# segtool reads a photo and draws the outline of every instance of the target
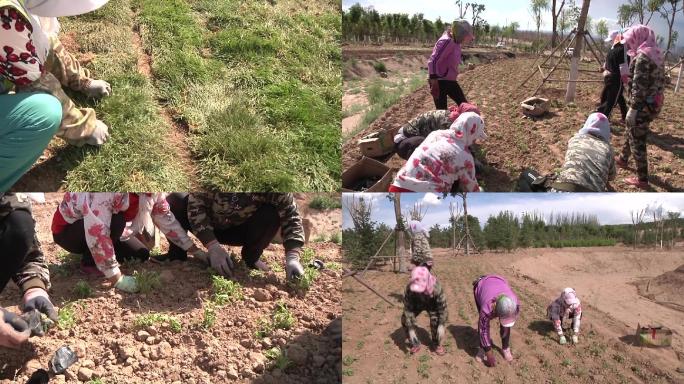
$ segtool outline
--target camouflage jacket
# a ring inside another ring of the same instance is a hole
[[[406,287],[404,295],[404,314],[407,326],[414,326],[416,323],[416,316],[423,311],[430,313],[437,313],[438,324],[446,324],[448,320],[447,299],[441,284],[437,281],[435,284],[432,296],[429,296],[411,291],[409,283]]]
[[[630,79],[628,85],[629,95],[628,106],[633,109],[646,112],[654,117],[659,113],[662,106],[662,102],[657,105],[656,99],[663,96],[665,85],[665,74],[663,66],[659,66],[644,54],[638,54],[630,64]]]
[[[412,240],[411,244],[412,250],[412,256],[411,260],[413,264],[420,265],[424,263],[432,262],[433,258],[432,258],[428,235],[424,232],[420,231],[422,232],[417,232],[412,235]]]
[[[616,171],[613,150],[610,144],[592,135],[586,134],[578,134],[570,139],[565,157],[565,162],[560,173],[556,179],[556,183],[569,183],[589,191],[600,192],[605,192],[607,182],[615,177]]]
[[[408,123],[401,127],[399,133],[403,135],[406,138],[417,136],[427,137],[428,134],[436,130],[441,130],[448,129],[453,122],[449,117],[451,111],[447,110],[435,110],[424,113],[409,121]]]
[[[249,219],[262,205],[269,204],[275,207],[280,217],[283,241],[286,249],[293,249],[304,245],[304,234],[302,220],[297,208],[293,194],[281,193],[191,193],[188,198],[188,217],[192,231],[204,245],[215,240],[214,229],[226,229],[240,225]]]
[[[24,292],[30,288],[39,287],[46,290],[50,288],[50,275],[37,237],[34,233],[33,245],[29,250],[24,262],[17,273],[11,278],[21,289]],[[31,205],[28,197],[11,193],[0,194],[0,223],[12,212],[19,210],[23,210],[31,213]]]

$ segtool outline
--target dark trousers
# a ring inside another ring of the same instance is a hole
[[[511,327],[504,327],[500,325],[500,336],[502,340],[502,349],[507,349],[510,345],[510,341]],[[476,291],[477,287],[482,279],[487,276],[481,276],[473,282],[473,293],[478,313],[478,317],[481,310],[481,306],[477,299],[476,295]],[[486,351],[487,350],[484,346],[480,345],[480,347]],[[478,330],[478,334],[482,331],[479,329]],[[479,322],[478,320],[478,329],[479,328]]]
[[[35,236],[35,223],[31,215],[28,211],[20,210],[16,210],[0,220],[0,292],[3,290],[9,281],[22,267],[33,252],[41,252],[38,241]]]
[[[126,224],[123,213],[119,213],[112,216],[110,226],[110,237],[112,241],[117,261],[121,263],[127,260],[135,259],[143,261],[149,259],[150,251],[137,238],[133,237],[125,241],[121,241],[120,239]],[[82,255],[82,264],[89,266],[94,266],[96,265],[86,241],[84,223],[83,218],[67,226],[59,233],[53,235],[54,241],[62,248],[71,253]]]
[[[403,160],[408,160],[409,158],[416,148],[418,148],[423,141],[424,141],[425,137],[421,136],[410,137],[405,139],[400,142],[395,144],[395,151]]]
[[[271,205],[261,205],[248,220],[241,224],[233,227],[222,229],[214,228],[214,235],[219,243],[234,246],[242,246],[241,255],[246,265],[250,268],[255,268],[254,264],[259,260],[264,250],[272,240],[280,228],[281,222],[276,208]],[[172,212],[183,228],[187,230],[191,229],[188,217],[187,207],[188,195],[181,193],[174,193],[166,196]],[[183,260],[187,258],[187,253],[176,245],[169,244],[169,258]]]
[[[457,81],[443,80],[439,80],[439,97],[436,99],[434,99],[436,109],[441,110],[447,110],[447,96],[451,98],[458,105],[464,102],[468,102],[460,86]]]
[[[602,113],[609,118],[614,107],[617,103],[619,106],[622,120],[625,119],[628,109],[623,93],[624,89],[619,77],[616,78],[609,76],[604,78],[604,88],[601,95],[601,103],[596,111]]]

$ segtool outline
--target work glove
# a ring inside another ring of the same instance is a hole
[[[513,360],[513,356],[510,347],[502,350],[504,358],[507,362],[512,362]]]
[[[572,337],[572,340],[573,344],[578,344],[579,339],[578,338],[578,334],[574,334]]]
[[[229,254],[216,240],[215,240],[208,245],[209,258],[209,262],[210,266],[216,270],[220,274],[227,277],[231,277],[232,275],[233,264]]]
[[[286,271],[286,276],[288,280],[297,279],[301,277],[304,273],[304,270],[299,260],[299,249],[294,249],[286,252],[286,263],[285,267]]]
[[[564,335],[560,335],[559,342],[560,345],[565,345],[567,342],[567,340],[565,336]]]
[[[108,127],[105,123],[100,120],[96,120],[95,128],[92,134],[86,139],[86,143],[93,146],[99,146],[103,144],[107,141],[110,136],[108,131]]]
[[[125,292],[130,293],[136,293],[139,291],[139,287],[136,278],[132,276],[121,275],[118,281],[115,283],[114,287]]]
[[[41,313],[46,315],[51,321],[58,322],[58,315],[46,291],[41,288],[31,288],[24,293],[22,311],[25,313],[29,312],[33,310],[37,310]]]
[[[87,86],[82,90],[86,95],[92,98],[100,98],[105,97],[110,95],[112,91],[111,86],[109,83],[103,80],[91,80]]]
[[[2,308],[0,308],[2,312],[2,316],[0,316],[0,346],[17,349],[23,344],[28,341],[31,332],[27,323],[18,316]]]
[[[629,108],[628,112],[627,112],[625,120],[628,126],[635,126],[636,124],[636,120],[638,112],[638,111],[632,108]]]
[[[192,248],[188,250],[188,254],[192,255],[193,257],[205,262],[209,262],[209,257],[208,253],[198,247],[192,247]]]

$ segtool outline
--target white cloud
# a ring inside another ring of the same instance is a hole
[[[440,197],[436,194],[432,193],[426,193],[422,199],[421,201],[425,204],[427,205],[436,206],[441,204],[443,200],[439,198]]]

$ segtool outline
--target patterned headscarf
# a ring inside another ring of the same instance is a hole
[[[451,30],[452,39],[457,43],[462,43],[465,39],[465,38],[469,36],[474,37],[473,31],[471,25],[467,20],[462,19],[458,19],[453,22]]]
[[[409,226],[411,233],[415,234],[419,232],[423,232],[427,234],[428,232],[427,230],[420,221],[416,220],[412,220],[409,222]]]
[[[631,57],[635,57],[639,53],[643,53],[656,63],[659,67],[664,64],[664,59],[662,51],[657,45],[655,32],[650,28],[644,25],[636,25],[624,32],[622,42],[625,46],[627,54]]]
[[[472,145],[477,140],[483,140],[487,138],[487,136],[484,131],[484,123],[481,117],[476,112],[465,112],[459,116],[457,120],[452,123],[450,129],[454,131],[455,133],[456,140],[462,144],[464,149]]]
[[[610,143],[611,137],[610,124],[608,118],[604,114],[596,112],[589,115],[583,127],[579,131],[580,134],[591,134],[600,138],[609,143]]]
[[[449,107],[450,114],[449,119],[454,122],[460,115],[466,112],[473,112],[479,115],[481,114],[480,110],[476,105],[464,102],[459,105],[453,105]]]
[[[411,273],[410,284],[410,288],[412,292],[418,293],[422,293],[426,294],[430,296],[433,294],[436,279],[425,266],[418,266],[413,269]]]

